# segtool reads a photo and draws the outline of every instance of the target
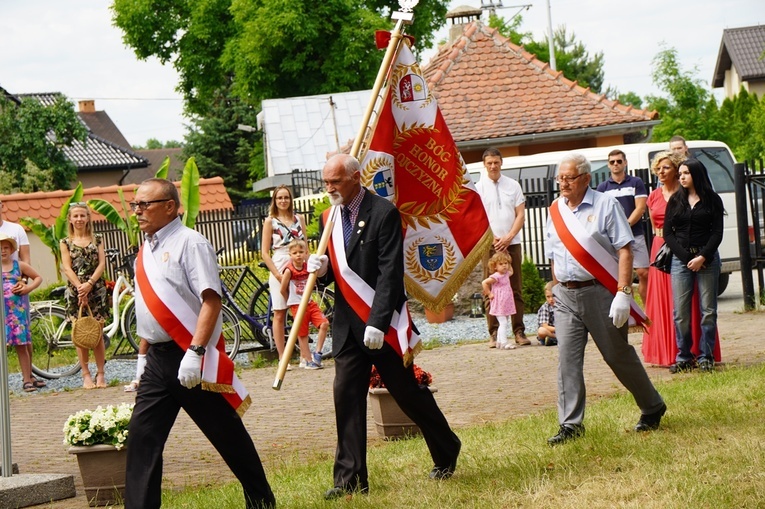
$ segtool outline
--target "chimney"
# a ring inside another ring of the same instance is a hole
[[[95,104],[95,100],[79,100],[78,103],[78,109],[80,113],[96,113]]]
[[[460,6],[451,11],[447,12],[446,16],[447,20],[451,20],[451,25],[449,29],[449,35],[448,44],[453,44],[463,33],[466,25],[472,22],[480,19],[482,13],[482,9],[469,6]]]

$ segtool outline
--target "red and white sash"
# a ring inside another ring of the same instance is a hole
[[[375,290],[347,265],[342,221],[334,221],[333,230],[329,240],[329,247],[328,251],[335,277],[335,283],[354,312],[364,323],[368,322],[375,294]],[[414,357],[421,349],[420,338],[413,330],[411,317],[409,313],[407,303],[405,302],[400,310],[394,311],[389,328],[385,333],[385,341],[400,355],[407,366],[413,362]],[[333,206],[331,210],[327,210],[324,217],[326,225],[329,214],[339,218],[340,212],[338,206]]]
[[[561,199],[556,199],[549,208],[552,224],[558,236],[565,247],[581,266],[614,295],[617,290],[618,282],[614,275],[618,273],[618,262],[611,254],[588,233],[568,206],[560,206]],[[635,325],[650,324],[646,316],[635,301],[631,299],[629,325]]]
[[[145,244],[140,248],[136,261],[136,289],[137,297],[142,298],[153,317],[182,350],[186,351],[191,343],[197,324],[198,314],[188,306],[163,276],[150,249]],[[221,393],[241,417],[252,403],[247,391],[235,374],[233,361],[225,354],[225,342],[221,333],[221,324],[217,323],[206,348],[202,366],[202,389]]]

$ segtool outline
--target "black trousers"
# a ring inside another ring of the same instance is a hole
[[[368,487],[368,474],[366,460],[367,434],[367,398],[371,365],[375,365],[386,387],[402,409],[419,427],[426,442],[435,465],[441,467],[447,466],[456,461],[461,445],[460,440],[452,430],[429,390],[420,388],[416,381],[412,365],[405,369],[401,357],[387,344],[377,353],[372,354],[360,345],[351,337],[346,340],[341,351],[335,357],[335,378],[333,386],[338,442],[334,467],[334,485],[350,490]]]
[[[174,342],[151,345],[147,357],[147,364],[141,379],[129,428],[125,499],[125,509],[146,509],[159,508],[161,504],[162,456],[166,441],[180,409],[183,408],[220,454],[231,470],[242,484],[247,508],[275,507],[275,500],[256,449],[240,417],[220,394],[202,390],[200,384],[191,390],[181,386],[177,378],[178,368],[184,353]]]

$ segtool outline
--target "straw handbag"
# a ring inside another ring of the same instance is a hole
[[[102,337],[102,326],[101,322],[92,316],[92,312],[89,305],[88,307],[80,305],[78,317],[74,321],[72,328],[72,342],[78,347],[89,349],[94,349]],[[83,308],[87,308],[88,315],[83,316]]]

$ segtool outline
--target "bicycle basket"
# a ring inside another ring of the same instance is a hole
[[[72,341],[76,346],[90,350],[95,348],[95,347],[101,339],[103,333],[101,322],[92,316],[92,312],[89,306],[87,306],[88,315],[83,316],[83,310],[86,306],[80,306],[78,317],[74,320],[72,328]]]

